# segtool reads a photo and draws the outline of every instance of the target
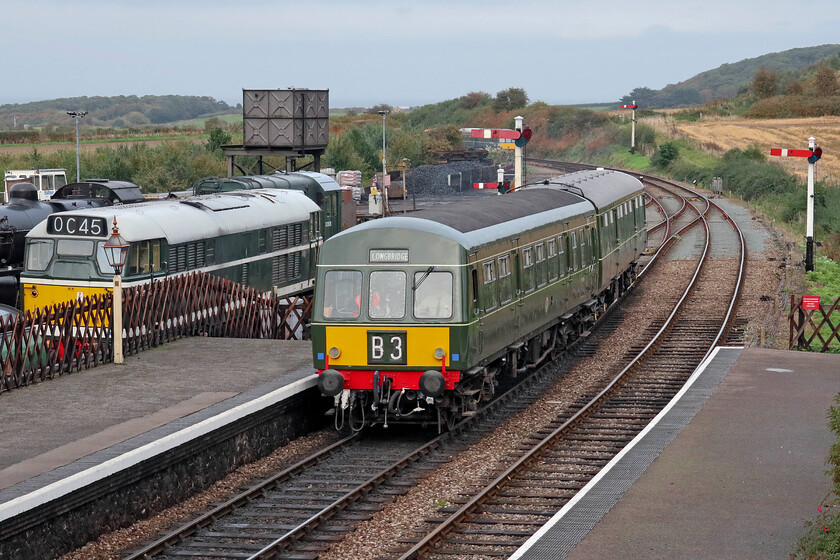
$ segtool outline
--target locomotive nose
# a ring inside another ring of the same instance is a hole
[[[419,387],[423,394],[427,396],[437,398],[443,395],[446,385],[446,380],[441,372],[433,370],[426,370],[421,376],[419,380]]]
[[[318,377],[317,385],[322,394],[333,397],[339,394],[344,389],[344,379],[340,372],[333,369],[326,369]]]

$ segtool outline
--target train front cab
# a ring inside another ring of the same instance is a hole
[[[354,427],[377,423],[441,423],[440,414],[450,406],[451,393],[461,379],[462,367],[467,358],[462,351],[466,331],[461,303],[466,288],[459,272],[460,266],[423,264],[408,265],[410,249],[370,249],[367,261],[359,265],[320,267],[313,313],[312,333],[314,361],[319,373],[319,387],[324,395],[335,397],[336,415],[347,416],[343,420]]]

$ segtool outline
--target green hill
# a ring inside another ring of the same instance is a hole
[[[23,128],[65,128],[74,126],[72,119],[65,113],[69,111],[89,111],[81,123],[85,125],[116,127],[168,124],[191,119],[204,118],[236,112],[236,108],[208,96],[182,96],[176,95],[154,96],[105,96],[64,98],[19,104],[0,105],[0,129]]]
[[[734,97],[748,87],[758,69],[762,67],[779,73],[784,81],[798,79],[803,71],[823,59],[829,58],[840,63],[840,44],[831,44],[812,47],[798,48],[780,52],[772,53],[730,64],[724,64],[715,69],[706,71],[676,84],[670,84],[660,90],[655,90],[645,87],[638,87],[621,99],[621,103],[628,103],[634,99],[641,107],[660,108],[679,107],[697,105],[717,99],[726,99]]]

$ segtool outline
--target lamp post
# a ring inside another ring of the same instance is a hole
[[[387,110],[379,110],[378,114],[382,115],[382,170],[383,168],[382,187],[384,190],[384,206],[383,215],[387,215],[388,211],[388,192],[386,180],[386,154],[385,131],[385,123],[386,115],[390,112]]]
[[[116,218],[114,216],[112,235],[105,243],[104,248],[106,259],[115,272],[113,280],[113,294],[112,299],[113,303],[112,318],[113,348],[114,363],[119,364],[124,363],[122,333],[123,329],[122,318],[122,306],[121,271],[126,262],[129,249],[129,245],[119,234]]]
[[[80,159],[79,136],[79,119],[85,116],[89,112],[85,111],[67,111],[67,114],[72,117],[75,121],[76,137],[76,159],[77,183],[80,182]]]

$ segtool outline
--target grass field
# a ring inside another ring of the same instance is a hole
[[[121,144],[135,144],[140,143],[152,146],[158,145],[168,141],[181,140],[198,143],[207,141],[208,135],[190,135],[166,137],[151,137],[108,140],[110,141],[95,141],[81,142],[79,148],[82,153],[94,152],[98,147],[107,147],[114,148]],[[71,150],[75,152],[75,142],[57,142],[53,143],[27,144],[6,144],[0,145],[0,154],[20,155],[31,153],[35,148],[40,153],[45,154],[63,150]]]
[[[763,120],[732,118],[704,118],[696,122],[678,122],[666,117],[655,117],[639,120],[652,126],[659,132],[672,136],[683,137],[696,141],[708,152],[719,155],[732,148],[743,149],[754,144],[769,156],[770,148],[807,149],[809,136],[815,136],[817,145],[823,147],[823,156],[817,164],[817,179],[836,184],[840,183],[840,117],[827,117],[803,119],[775,119]],[[790,172],[803,178],[807,176],[807,161],[803,158],[793,158],[773,157]]]

